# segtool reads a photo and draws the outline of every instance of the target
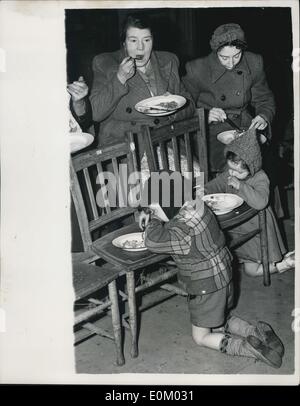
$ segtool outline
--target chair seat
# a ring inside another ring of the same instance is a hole
[[[156,254],[148,250],[136,252],[130,252],[114,246],[112,242],[114,239],[122,235],[141,231],[137,223],[133,223],[130,225],[122,228],[105,235],[94,242],[91,248],[94,252],[106,261],[113,264],[121,270],[125,271],[133,271],[164,260],[170,256],[166,255]]]
[[[225,229],[229,229],[237,226],[252,218],[253,217],[258,214],[259,211],[249,206],[245,202],[239,207],[238,207],[230,212],[222,215],[217,216],[220,226],[223,230]]]
[[[98,257],[95,253],[90,251],[85,251],[87,252],[72,252],[72,262],[75,263],[91,263],[97,260],[98,258]]]
[[[108,284],[119,277],[119,270],[110,265],[105,264],[101,266],[97,266],[81,263],[73,263],[73,283],[75,291],[76,301],[100,289]]]

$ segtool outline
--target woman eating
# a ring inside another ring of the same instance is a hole
[[[93,63],[94,78],[90,98],[94,121],[100,122],[99,145],[113,144],[123,140],[126,131],[139,132],[141,125],[145,124],[154,127],[168,123],[178,119],[186,118],[194,114],[194,104],[191,97],[186,91],[179,78],[178,69],[179,64],[178,59],[173,53],[153,50],[153,32],[149,22],[146,18],[139,15],[129,15],[125,22],[121,38],[121,49],[115,52],[100,54],[95,57]],[[148,116],[135,110],[135,105],[139,102],[153,96],[163,95],[168,93],[182,95],[187,99],[187,103],[179,110],[173,114],[161,117],[154,117]]]
[[[228,118],[241,128],[254,128],[258,130],[264,130],[264,134],[261,134],[261,143],[271,138],[271,123],[275,113],[275,104],[273,95],[268,86],[265,75],[262,56],[246,51],[247,45],[244,32],[238,24],[225,24],[218,27],[213,34],[210,43],[212,51],[208,56],[186,63],[186,75],[183,80],[187,89],[192,95],[197,107],[204,107],[208,112],[209,134],[208,144],[210,171],[215,172],[221,171],[225,164],[224,153],[224,145],[216,139],[218,134],[233,128],[224,120]]]

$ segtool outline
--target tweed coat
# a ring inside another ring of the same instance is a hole
[[[263,60],[260,55],[245,51],[240,61],[231,71],[222,66],[218,59],[217,55],[214,51],[206,57],[191,61],[186,64],[186,76],[182,79],[186,88],[192,95],[197,107],[203,107],[208,110],[214,107],[221,108],[226,112],[228,117],[241,127],[248,128],[254,116],[259,115],[263,117],[268,123],[267,131],[265,135],[269,138],[271,137],[270,126],[275,113],[275,103],[273,94],[269,88],[267,83],[263,65]],[[224,144],[220,143],[216,138],[220,132],[232,129],[228,123],[211,123],[209,126],[209,138],[208,142],[209,160],[212,171],[218,171],[224,167],[225,163],[223,152],[224,148]]]
[[[94,76],[90,99],[92,107],[93,116],[93,120],[100,122],[100,130],[99,141],[100,145],[105,145],[117,142],[123,139],[125,131],[131,130],[135,133],[139,132],[140,126],[144,124],[156,127],[173,121],[189,117],[193,115],[195,110],[195,106],[191,96],[185,89],[179,78],[178,70],[179,62],[177,56],[168,52],[153,51],[150,60],[156,79],[157,95],[162,95],[167,92],[184,96],[187,100],[187,104],[175,114],[161,117],[150,117],[135,110],[135,104],[144,99],[151,97],[151,93],[141,76],[137,73],[127,81],[125,85],[121,84],[117,77],[118,68],[125,55],[123,49],[115,52],[101,54],[96,56],[93,61],[93,68]]]

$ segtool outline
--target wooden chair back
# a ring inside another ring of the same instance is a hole
[[[128,205],[128,176],[137,171],[135,151],[133,140],[129,138],[125,141],[118,144],[81,153],[73,157],[70,162],[70,189],[76,212],[83,242],[84,252],[90,249],[95,238],[96,231],[101,229],[109,223],[116,223],[123,218],[130,216],[135,212],[135,208]]]
[[[146,153],[150,172],[156,172],[159,170],[171,170],[180,171],[181,173],[188,172],[192,173],[193,178],[199,176],[199,172],[204,172],[204,181],[207,182],[208,172],[206,134],[204,108],[198,108],[194,117],[169,124],[158,128],[152,129],[147,126],[143,126],[142,131],[142,137]]]

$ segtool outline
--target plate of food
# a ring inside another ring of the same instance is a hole
[[[94,138],[92,134],[81,132],[71,132],[69,133],[70,153],[74,153],[88,146],[94,141]]]
[[[175,112],[180,108],[186,103],[186,99],[182,96],[178,95],[168,94],[167,95],[157,96],[146,99],[141,101],[135,105],[135,109],[139,112],[151,116],[162,116],[171,114]]]
[[[242,205],[244,201],[242,198],[234,194],[221,193],[218,193],[214,194],[209,194],[202,197],[203,201],[211,208],[216,215],[220,215],[228,213],[238,207]]]
[[[224,144],[229,144],[234,140],[239,137],[245,132],[243,131],[233,130],[230,130],[219,133],[217,136],[217,139]]]
[[[135,232],[137,233],[132,233],[123,235],[116,238],[112,241],[112,244],[116,247],[120,248],[127,251],[135,252],[144,251],[148,249],[145,247],[144,234],[143,232]]]

